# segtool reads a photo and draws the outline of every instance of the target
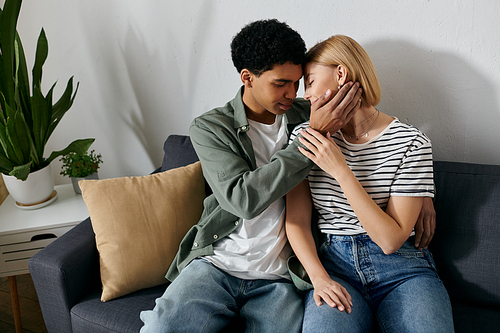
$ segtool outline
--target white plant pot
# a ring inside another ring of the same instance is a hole
[[[43,169],[30,173],[26,181],[22,181],[12,176],[3,174],[4,182],[10,194],[17,204],[21,206],[37,205],[47,201],[53,197],[54,185],[54,180],[50,164]]]

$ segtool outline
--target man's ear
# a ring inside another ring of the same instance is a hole
[[[339,86],[343,86],[347,81],[348,83],[348,73],[347,68],[341,65],[338,65],[336,71],[336,78],[339,84]]]
[[[252,88],[252,83],[254,79],[254,74],[252,73],[247,69],[243,69],[240,74],[240,77],[243,84],[248,88]]]

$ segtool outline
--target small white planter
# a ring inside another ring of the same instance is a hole
[[[81,180],[90,180],[94,179],[95,180],[99,179],[97,171],[96,173],[90,175],[86,177],[71,177],[73,188],[76,194],[81,194],[81,190],[78,183]]]
[[[35,172],[30,173],[26,181],[22,181],[12,176],[7,175],[3,175],[4,182],[10,194],[17,204],[22,206],[37,205],[49,200],[52,196],[54,189],[54,180],[50,164],[49,166]]]

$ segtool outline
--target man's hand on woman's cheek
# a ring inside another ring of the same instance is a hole
[[[310,127],[325,135],[327,132],[334,133],[348,123],[352,117],[360,107],[362,90],[359,83],[348,82],[334,96],[330,89],[311,105]]]

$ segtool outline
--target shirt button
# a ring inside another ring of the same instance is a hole
[[[218,239],[218,235],[213,235],[214,240],[215,239]]]
[[[240,221],[235,221],[234,225],[235,224],[237,227],[239,223],[239,222]]]
[[[247,129],[247,126],[243,126],[240,128],[244,131],[248,130]]]
[[[195,246],[193,247],[198,247],[198,243],[195,242],[193,245]]]

